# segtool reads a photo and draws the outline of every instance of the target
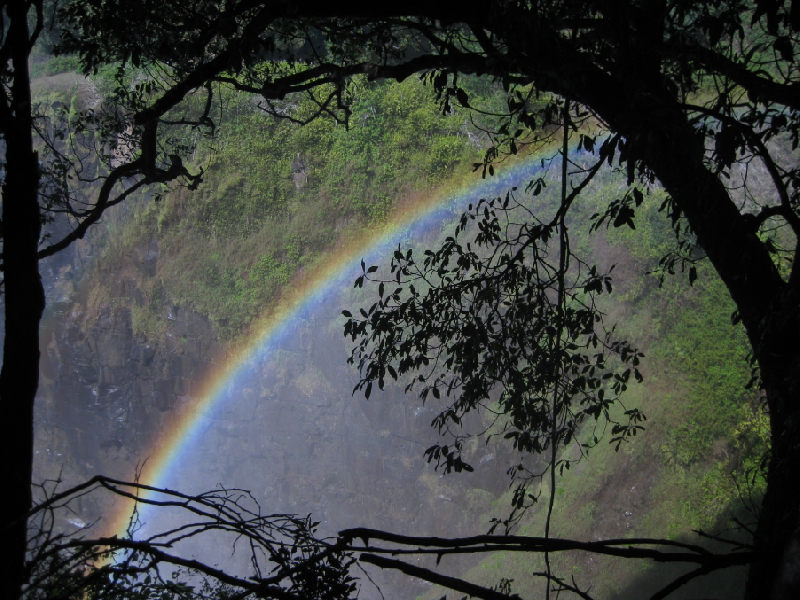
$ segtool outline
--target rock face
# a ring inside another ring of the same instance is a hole
[[[487,506],[508,484],[505,473],[511,457],[491,445],[476,444],[471,460],[476,472],[442,477],[423,460],[423,451],[437,439],[430,427],[435,408],[403,395],[399,387],[368,399],[350,395],[357,375],[346,363],[347,350],[335,321],[340,309],[335,299],[318,311],[298,317],[283,340],[260,357],[249,360],[247,370],[227,384],[227,398],[201,414],[196,421],[194,442],[170,471],[169,487],[196,492],[220,485],[251,490],[265,512],[312,513],[326,535],[345,527],[370,526],[411,534],[444,535],[484,533],[488,526]],[[81,244],[45,266],[50,311],[43,328],[40,398],[37,407],[37,474],[40,479],[61,477],[69,484],[99,473],[131,480],[138,464],[157,454],[175,420],[202,401],[199,385],[210,370],[225,362],[225,347],[216,339],[209,319],[188,309],[166,304],[162,309],[168,332],[163,340],[148,340],[134,334],[132,311],[143,300],[134,280],[121,274],[104,283],[117,291],[90,311],[85,306],[96,290],[86,289],[81,277],[91,259],[91,248]],[[83,523],[101,519],[112,507],[86,499],[76,508]],[[143,268],[155,271],[158,255],[156,240],[138,254]],[[414,597],[424,588],[406,581],[395,589],[391,579],[383,579],[397,597]],[[219,549],[197,548],[198,555]]]
[[[41,330],[40,390],[36,409],[36,474],[43,479],[60,475],[68,484],[100,473],[124,479],[133,478],[137,462],[147,459],[148,451],[168,422],[167,416],[180,398],[190,393],[192,383],[208,366],[219,350],[208,318],[189,312],[179,320],[166,314],[174,322],[166,339],[153,343],[133,333],[132,308],[142,304],[143,298],[133,278],[120,274],[103,280],[104,290],[91,289],[87,281],[98,260],[91,240],[81,240],[42,263],[41,270],[48,303]],[[157,241],[154,237],[149,245],[136,253],[140,269],[154,272],[158,255]],[[87,514],[85,520],[94,521],[100,514]]]
[[[99,472],[125,478],[132,477],[131,464],[146,458],[147,449],[158,437],[168,420],[167,416],[176,404],[191,393],[192,383],[209,365],[216,348],[209,322],[201,316],[192,314],[178,324],[170,337],[181,336],[182,344],[155,345],[134,337],[129,307],[110,303],[102,306],[96,319],[88,320],[81,303],[74,304],[60,314],[56,313],[47,329],[42,360],[42,389],[37,416],[40,444],[45,443],[45,453],[60,453],[75,461],[75,469],[89,474]],[[187,350],[175,349],[179,345],[188,346]]]

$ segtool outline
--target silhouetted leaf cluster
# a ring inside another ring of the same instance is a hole
[[[642,416],[636,409],[626,410],[620,420],[612,408],[633,378],[642,381],[638,366],[642,355],[626,341],[615,339],[613,331],[606,331],[595,298],[612,290],[611,277],[570,254],[573,268],[561,274],[558,252],[554,247],[557,223],[541,221],[512,190],[503,198],[482,200],[463,214],[452,235],[438,248],[425,250],[420,260],[411,249],[395,249],[390,267],[392,278],[376,280],[378,300],[355,317],[346,310],[345,335],[357,343],[349,360],[360,368],[361,378],[354,390],[370,396],[374,383],[383,390],[387,376],[404,383],[406,391],[416,390],[423,402],[433,399],[445,403],[431,424],[441,433],[453,433],[453,443],[432,445],[425,453],[429,462],[435,462],[446,473],[472,469],[462,456],[464,434],[460,427],[467,414],[481,406],[495,415],[496,425],[491,434],[504,436],[520,454],[542,454],[554,444],[559,448],[569,447],[579,434],[589,437],[579,443],[586,450],[601,438],[607,423],[611,423],[611,442],[618,445],[641,429]],[[376,268],[362,265],[362,274],[356,281],[357,287],[374,280]],[[567,277],[566,300],[558,304],[559,278]],[[520,509],[528,495],[523,486],[516,493],[514,505]],[[562,470],[577,458],[565,453],[556,465]],[[510,471],[513,477],[530,475],[526,470],[515,467]]]

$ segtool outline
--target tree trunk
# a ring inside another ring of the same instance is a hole
[[[731,294],[760,368],[771,422],[772,451],[769,463],[767,486],[754,541],[755,551],[760,557],[751,569],[745,593],[746,600],[786,600],[800,598],[800,415],[800,272],[787,283],[781,278],[765,246],[746,222],[717,175],[704,165],[705,149],[679,108],[673,107],[667,91],[651,88],[645,95],[635,88],[625,94],[625,83],[620,82],[607,97],[598,86],[588,88],[586,101],[626,137],[631,156],[645,160],[687,219],[696,238]],[[637,91],[645,99],[641,105],[620,103],[628,109],[622,113],[614,104],[614,94],[635,99]]]
[[[646,159],[688,220],[699,244],[703,248],[734,300],[760,368],[770,416],[772,451],[768,466],[767,493],[764,499],[754,541],[754,550],[759,557],[751,568],[745,593],[745,600],[794,600],[800,597],[800,443],[800,376],[800,293],[797,289],[799,276],[787,283],[781,278],[763,243],[747,225],[718,177],[703,165],[701,149],[692,150],[691,132],[680,126],[680,118],[671,120],[664,114],[665,127],[661,139],[646,152]]]
[[[44,307],[44,294],[38,270],[37,252],[41,226],[38,203],[39,168],[32,142],[30,88],[28,66],[30,43],[24,2],[11,2],[7,7],[13,76],[11,98],[7,98],[2,108],[6,161],[6,180],[3,187],[2,212],[4,283],[6,322],[3,363],[0,373],[0,403],[4,426],[3,445],[0,455],[3,464],[4,490],[0,497],[0,529],[4,535],[0,547],[0,597],[11,599],[19,597],[25,578],[25,558],[27,538],[26,515],[31,505],[31,486],[33,451],[33,411],[38,382],[39,352],[39,323]]]
[[[798,401],[800,394],[800,295],[794,288],[774,299],[770,313],[765,320],[761,343],[755,350],[760,363],[762,380],[766,392],[772,432],[772,450],[768,466],[767,491],[761,507],[754,543],[755,549],[761,558],[752,565],[745,595],[746,600],[793,600],[800,597],[800,473],[800,407]]]

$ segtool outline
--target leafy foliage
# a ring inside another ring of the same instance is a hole
[[[630,183],[661,181],[670,196],[665,207],[675,226],[684,219],[729,291],[748,336],[766,389],[774,444],[761,529],[755,539],[758,553],[748,590],[752,597],[783,579],[797,552],[783,523],[795,520],[799,507],[794,488],[798,430],[797,377],[786,377],[797,367],[798,281],[789,265],[796,259],[794,246],[778,246],[771,233],[780,226],[800,237],[798,166],[779,142],[795,149],[800,138],[796,31],[800,25],[796,3],[768,0],[718,2],[620,3],[598,0],[551,3],[461,3],[456,9],[428,2],[404,5],[399,18],[395,4],[372,7],[369,20],[331,3],[299,2],[290,6],[244,2],[222,5],[215,2],[145,2],[134,10],[124,3],[95,0],[66,4],[67,50],[79,53],[87,73],[107,62],[119,62],[119,97],[116,132],[125,141],[120,162],[109,171],[97,203],[77,212],[75,231],[39,253],[43,257],[80,237],[108,206],[125,200],[131,188],[114,187],[125,178],[139,186],[180,181],[193,187],[199,178],[182,165],[188,147],[178,137],[158,136],[177,124],[206,129],[214,127],[207,108],[183,120],[171,112],[194,90],[206,88],[210,107],[215,84],[261,96],[270,113],[303,123],[324,115],[348,124],[356,102],[357,77],[402,79],[424,71],[446,113],[452,106],[472,107],[472,98],[458,82],[459,73],[488,73],[498,78],[507,93],[507,111],[479,170],[492,175],[494,161],[505,151],[512,153],[559,121],[562,97],[578,104],[578,111],[620,137],[605,159],[618,158]],[[531,290],[524,302],[552,318],[553,336],[544,325],[518,364],[494,372],[491,361],[485,372],[513,390],[515,381],[552,401],[551,422],[558,432],[559,404],[575,389],[602,404],[598,390],[573,386],[579,377],[561,351],[562,343],[576,346],[579,368],[604,369],[606,360],[592,362],[585,350],[595,340],[622,360],[624,353],[597,332],[585,331],[589,319],[576,318],[577,330],[571,330],[570,309],[578,316],[597,291],[597,272],[569,277],[564,213],[556,226],[560,279],[545,302]],[[349,329],[406,305],[412,322],[440,281],[462,284],[447,262],[465,257],[464,270],[477,263],[468,250],[417,265],[409,254],[397,258],[396,283],[409,286],[410,298],[391,294]],[[422,335],[412,365],[431,369],[429,353],[465,371],[454,379],[441,379],[435,370],[423,373],[423,390],[467,389],[472,364],[466,352],[437,354],[435,336]],[[497,322],[519,302],[511,291],[482,303],[483,288],[466,286],[466,305],[478,302],[479,316]],[[598,213],[617,224],[633,227],[637,196]],[[553,380],[525,372],[524,361],[535,362],[545,346],[552,350]],[[367,386],[384,378],[383,363],[398,346],[389,345],[382,355],[366,355]],[[282,115],[282,103],[292,91],[304,93],[313,107],[308,115]],[[688,266],[689,280],[696,280],[695,256],[678,252],[661,263],[667,272]],[[467,314],[468,338],[489,350],[494,331],[481,331]],[[760,167],[766,175],[771,193],[753,195],[753,180]],[[416,300],[410,280],[429,276],[433,285]],[[378,328],[377,343],[396,340],[389,328]],[[132,87],[121,85],[136,71],[147,75]],[[527,250],[545,255],[537,232]],[[538,430],[534,429],[522,447],[537,448]],[[444,297],[436,307],[455,311],[456,301]],[[527,275],[521,272],[512,284],[527,286]],[[442,330],[454,342],[459,339],[452,327]],[[582,285],[588,301],[571,294]]]
[[[186,141],[194,143],[192,170],[203,170],[204,184],[194,193],[182,188],[164,190],[161,201],[154,203],[149,195],[131,196],[133,216],[108,215],[106,223],[113,223],[112,240],[103,255],[104,273],[98,273],[94,288],[108,284],[107,273],[130,272],[150,303],[133,307],[139,323],[149,325],[136,331],[150,337],[159,330],[152,325],[160,320],[162,333],[169,327],[164,316],[166,303],[191,307],[210,316],[222,339],[238,337],[256,315],[262,314],[298,272],[314,264],[338,236],[353,234],[361,227],[380,226],[398,201],[454,177],[457,165],[466,166],[476,151],[465,131],[473,131],[461,114],[440,118],[430,93],[417,78],[400,83],[362,83],[349,130],[323,119],[302,126],[265,113],[249,95],[220,92],[214,111],[224,115],[211,138],[197,132]],[[148,245],[157,238],[160,254],[155,273],[143,272],[136,260],[137,248]],[[312,109],[305,99],[295,97],[285,103],[286,114],[299,115]],[[207,100],[204,90],[187,98],[178,111],[200,110]],[[114,74],[100,74],[93,79],[99,89],[113,89]],[[297,185],[293,180],[292,164],[299,158],[304,170]],[[493,91],[491,85],[476,94],[476,103]],[[446,161],[436,159],[435,147],[446,148]],[[120,306],[129,300],[119,297]]]
[[[387,377],[407,379],[406,392],[418,387],[421,400],[446,398],[445,404],[431,425],[454,436],[453,446],[437,444],[425,451],[429,461],[435,461],[447,472],[473,469],[461,457],[463,436],[459,426],[467,413],[480,407],[491,410],[499,427],[494,434],[504,436],[522,456],[560,453],[549,467],[562,471],[598,442],[610,424],[612,442],[618,446],[641,429],[644,416],[635,408],[626,410],[622,422],[613,418],[610,411],[632,379],[643,380],[638,368],[641,353],[606,329],[595,298],[612,290],[611,277],[580,259],[570,249],[562,216],[572,198],[562,201],[553,220],[543,221],[514,190],[502,198],[480,202],[462,216],[452,235],[436,250],[425,250],[422,260],[415,259],[412,249],[395,251],[391,263],[392,278],[378,279],[378,301],[355,317],[346,310],[345,335],[358,342],[349,360],[360,368],[361,379],[355,388],[370,396],[375,382],[382,389]],[[537,499],[525,482],[540,476],[521,462],[510,470],[512,477],[521,479],[512,505],[519,510]],[[363,273],[354,284],[359,287],[376,278],[377,267],[362,264]],[[577,456],[562,450],[577,446]],[[527,190],[536,195],[535,182]]]

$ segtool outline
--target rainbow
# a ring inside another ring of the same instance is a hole
[[[139,477],[141,483],[161,488],[167,487],[172,476],[188,458],[199,437],[203,416],[209,416],[229,401],[235,382],[252,370],[252,365],[269,354],[291,329],[293,320],[301,315],[308,314],[352,281],[361,271],[360,263],[362,259],[369,265],[374,264],[405,240],[450,222],[467,208],[467,203],[504,194],[513,186],[523,184],[542,169],[542,155],[529,155],[497,170],[495,176],[474,183],[474,178],[468,178],[473,184],[432,192],[402,203],[382,228],[341,244],[314,267],[296,278],[282,295],[278,303],[263,320],[253,327],[251,337],[222,364],[205,376],[193,405],[184,408],[156,443]],[[111,519],[106,520],[103,529],[107,535],[124,537],[134,505],[132,500],[118,501]],[[146,511],[139,514],[142,521],[146,521]]]

